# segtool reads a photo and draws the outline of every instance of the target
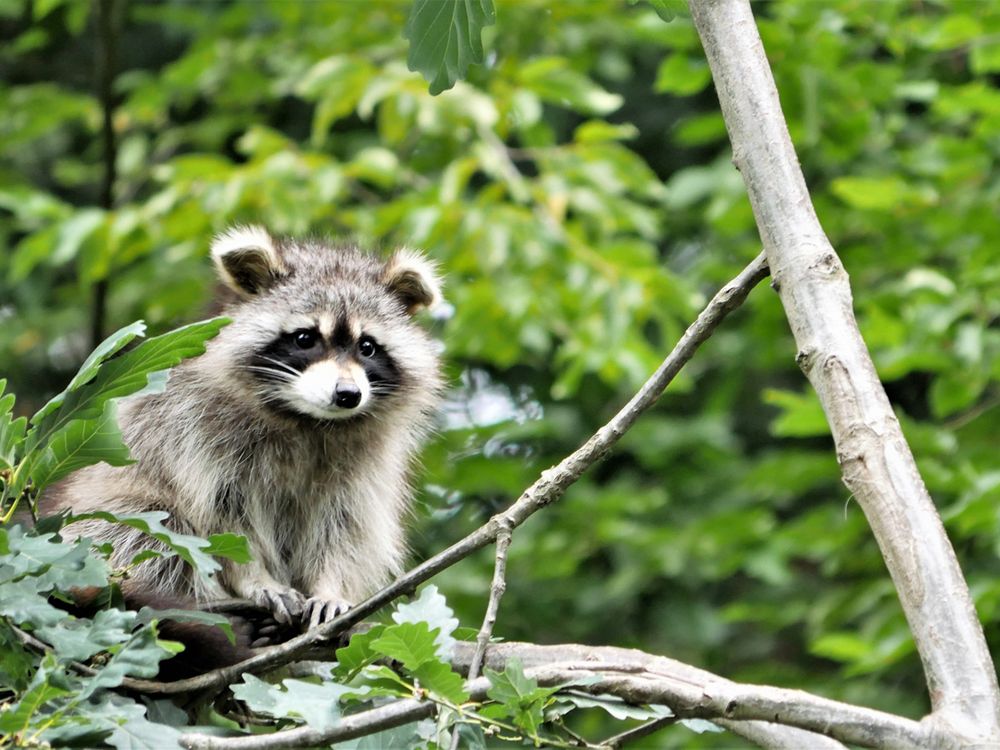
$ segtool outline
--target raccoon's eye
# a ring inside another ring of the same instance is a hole
[[[377,350],[377,345],[371,337],[365,336],[359,340],[359,351],[362,357],[368,358],[373,357]]]
[[[315,330],[304,329],[292,333],[294,342],[299,349],[311,349],[316,343],[318,338],[318,334]]]

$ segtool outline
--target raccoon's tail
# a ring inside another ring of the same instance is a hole
[[[138,610],[145,606],[166,613],[158,622],[158,634],[161,639],[180,642],[185,648],[182,652],[161,662],[156,680],[165,681],[182,679],[243,661],[253,655],[254,647],[273,643],[280,634],[273,633],[273,622],[267,612],[244,608],[238,612],[223,612],[235,635],[234,643],[220,626],[170,618],[166,610],[204,611],[213,607],[200,604],[193,599],[145,590],[137,590],[126,585],[122,592],[127,609]],[[69,607],[74,614],[91,617],[99,608],[97,600],[107,589],[73,589],[75,605]]]

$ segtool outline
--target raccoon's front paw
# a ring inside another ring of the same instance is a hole
[[[290,588],[263,587],[255,593],[254,600],[257,604],[270,610],[277,622],[286,625],[290,625],[302,619],[306,598],[301,592]]]
[[[352,604],[344,600],[335,599],[331,600],[314,595],[305,601],[301,621],[307,630],[330,621],[349,610]]]

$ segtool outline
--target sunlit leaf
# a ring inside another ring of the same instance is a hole
[[[117,422],[115,403],[109,400],[104,406],[104,412],[96,419],[77,419],[68,423],[49,438],[42,453],[31,464],[31,478],[37,487],[45,487],[58,481],[72,472],[87,466],[102,462],[115,466],[122,466],[132,463],[128,450],[123,441]]]

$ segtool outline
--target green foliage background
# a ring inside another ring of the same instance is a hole
[[[484,63],[438,97],[407,67],[406,2],[131,2],[120,6],[115,128],[119,142],[114,210],[100,209],[102,109],[94,91],[95,23],[90,5],[74,0],[0,1],[0,370],[27,415],[62,388],[93,346],[90,324],[94,284],[106,280],[109,330],[143,317],[155,333],[204,316],[212,281],[206,259],[209,236],[236,221],[261,221],[279,233],[349,235],[370,246],[419,245],[442,264],[452,315],[435,323],[445,344],[453,388],[440,433],[429,451],[413,536],[416,561],[483,522],[608,418],[655,367],[706,298],[759,251],[759,242],[695,31],[683,15],[666,24],[651,5],[599,0],[584,2],[501,1],[484,37]],[[776,296],[764,286],[716,336],[606,462],[516,533],[497,633],[508,639],[628,645],[686,660],[735,679],[789,685],[918,717],[926,707],[920,666],[890,582],[860,510],[844,490],[821,409],[794,365],[795,349]],[[991,644],[1000,648],[1000,471],[995,454],[1000,372],[1000,181],[1000,7],[989,3],[851,0],[817,3],[784,0],[754,6],[792,134],[821,220],[851,275],[861,328],[965,569]],[[463,624],[476,624],[485,605],[492,558],[486,551],[436,579]],[[676,727],[660,735],[666,743],[694,743],[691,733]]]

